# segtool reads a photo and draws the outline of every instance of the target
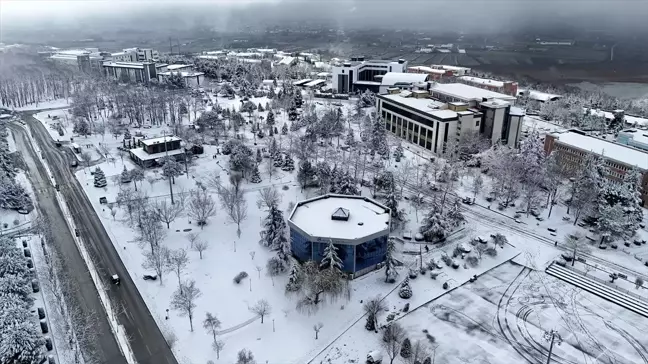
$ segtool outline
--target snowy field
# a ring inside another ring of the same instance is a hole
[[[262,182],[258,184],[244,182],[242,186],[247,204],[247,217],[242,224],[240,238],[236,233],[236,225],[229,222],[224,211],[220,210],[202,230],[184,213],[169,225],[163,242],[170,250],[185,249],[189,252],[189,264],[180,277],[167,272],[162,283],[142,280],[143,275],[154,273],[143,268],[145,247],[138,243],[137,232],[128,213],[114,203],[122,185],[119,176],[125,167],[130,170],[135,168],[128,157],[117,152],[122,140],[108,133],[83,137],[74,136],[66,109],[36,114],[55,140],[61,138],[53,124],[61,121],[66,141],[70,137],[91,155],[90,167],[81,166],[76,173],[140,291],[180,362],[202,363],[217,356],[211,348],[212,337],[201,326],[207,312],[216,315],[222,323],[219,337],[225,344],[220,356],[226,362],[233,362],[237,352],[244,348],[251,350],[258,362],[303,364],[317,356],[316,362],[346,363],[346,360],[361,359],[378,344],[364,328],[362,301],[378,296],[385,299],[396,319],[407,323],[409,318],[429,311],[425,306],[405,316],[400,313],[405,301],[397,296],[398,285],[384,283],[384,270],[379,270],[351,282],[351,299],[327,304],[311,316],[295,311],[295,301],[283,295],[287,276],[269,277],[265,270],[266,261],[275,254],[259,244],[261,224],[267,213],[256,205],[259,190],[272,185],[282,193],[281,209],[287,217],[289,204],[314,196],[315,190],[300,191],[295,173],[278,170],[270,177],[265,171],[266,159],[260,165]],[[517,214],[514,206],[497,212],[485,198],[486,192],[476,195],[476,205],[466,209],[467,225],[444,245],[424,252],[424,263],[433,258],[438,262],[442,254],[451,254],[457,243],[464,245],[477,236],[488,239],[491,234],[501,233],[507,236],[509,243],[496,258],[485,257],[477,268],[464,268],[460,258],[460,269],[443,268],[436,280],[423,276],[409,282],[415,294],[409,301],[412,310],[440,296],[435,302],[449,299],[441,285],[446,282],[451,290],[466,283],[471,276],[481,274],[514,257],[516,262],[541,270],[561,254],[559,247],[553,247],[554,240],[561,243],[566,235],[574,231],[589,232],[564,219],[566,207],[560,204],[554,207],[551,218],[546,218],[547,211],[542,211],[543,219]],[[190,190],[205,185],[219,207],[218,197],[209,181],[215,173],[227,185],[229,157],[217,154],[220,146],[205,145],[205,153],[196,157],[189,167],[189,173],[175,178],[174,199],[187,199]],[[417,252],[423,250],[419,244],[402,238],[405,233],[415,234],[427,209],[417,211],[408,200],[401,200],[400,205],[409,217],[401,231],[397,231],[399,258],[408,267],[416,267],[419,263]],[[192,332],[187,318],[171,308],[170,302],[179,280],[194,279],[202,294],[197,300]],[[159,169],[146,170],[145,179],[136,185],[151,201],[170,202],[169,185]],[[643,264],[635,256],[646,255],[646,246],[632,246],[613,250],[594,250],[592,254],[635,269]],[[474,196],[471,187],[476,170],[465,170],[456,184],[456,197]],[[403,142],[405,159],[419,165],[429,160],[429,152]],[[359,162],[350,160],[351,155],[337,152],[332,148],[318,148],[317,155],[346,164]],[[273,312],[262,322],[248,309],[263,298],[270,303]],[[168,135],[168,126],[153,126],[149,128],[130,128],[132,134],[140,132],[148,137]],[[107,188],[94,188],[91,172],[97,165],[105,172],[108,183]],[[255,139],[248,129],[243,132],[246,144],[253,149],[267,147],[268,138]],[[198,252],[192,251],[189,236],[194,233],[209,246],[201,259]],[[549,133],[557,126],[538,120],[530,120],[526,130],[537,128]],[[231,100],[212,97],[223,108],[239,108],[240,99]],[[353,112],[353,102],[341,101],[344,115]],[[315,102],[319,114],[331,107],[329,102]],[[249,275],[239,284],[232,283],[234,276],[243,271]],[[285,150],[292,140],[287,136],[277,136],[279,142]],[[279,130],[287,118],[287,113],[283,112],[275,118]],[[390,159],[385,168],[397,172],[399,166]],[[316,340],[313,326],[321,322],[323,326]],[[265,105],[267,98],[251,98],[252,103]],[[266,117],[268,112],[254,111],[253,118]],[[484,175],[484,191],[490,190],[490,179]],[[368,166],[366,180],[378,167]],[[99,203],[100,197],[106,197],[109,203],[105,206]],[[399,277],[399,282],[408,274],[405,267]],[[278,350],[291,341],[290,350]],[[371,195],[371,190],[363,187],[363,195]],[[351,125],[357,137],[359,125]],[[386,314],[380,318],[379,324],[385,324]],[[502,348],[504,358],[512,354]],[[532,237],[519,229],[531,230]],[[389,143],[393,149],[397,143],[392,139]],[[492,343],[493,339],[483,336],[483,340]],[[465,285],[451,293],[461,292]],[[184,125],[191,121],[185,117]]]
[[[544,363],[547,358],[549,343],[542,338],[545,331],[556,330],[562,337],[562,344],[554,346],[552,362],[561,363],[608,363],[631,364],[645,363],[648,355],[644,334],[648,328],[648,321],[644,318],[572,286],[548,276],[543,272],[536,272],[513,263],[507,263],[490,271],[472,283],[468,283],[449,293],[406,314],[402,314],[396,321],[405,328],[411,341],[420,340],[428,346],[430,355],[438,363],[480,363],[503,364],[528,362]],[[369,351],[381,348],[381,334],[375,334],[364,329],[363,325],[357,325],[321,355],[313,363],[361,363]]]
[[[32,104],[17,108],[12,108],[12,110],[19,111],[28,111],[44,109],[57,108],[61,108],[68,107],[73,99],[70,98],[68,99],[57,99],[39,102]],[[0,104],[0,108],[5,106]]]

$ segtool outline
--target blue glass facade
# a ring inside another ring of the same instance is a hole
[[[338,255],[343,263],[343,271],[353,273],[375,265],[384,261],[386,253],[388,235],[386,233],[384,236],[378,237],[358,245],[335,244]],[[299,260],[303,262],[312,259],[319,262],[322,258],[328,242],[311,242],[304,236],[294,229],[290,228],[291,240],[291,244],[293,255]]]

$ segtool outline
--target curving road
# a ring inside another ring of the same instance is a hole
[[[136,359],[139,364],[177,364],[176,360],[128,272],[122,262],[110,239],[81,186],[68,166],[74,156],[66,155],[66,148],[56,148],[47,130],[38,120],[34,119],[31,113],[23,114],[23,120],[30,125],[34,137],[40,146],[44,157],[47,161],[65,199],[69,209],[72,213],[76,226],[82,227],[79,231],[89,253],[92,257],[99,274],[103,276],[105,286],[110,288],[108,294],[113,302],[117,303],[120,308],[118,315],[119,320],[125,329],[130,341],[131,347]],[[111,274],[119,274],[122,284],[118,287],[111,285],[109,278]],[[110,359],[104,363],[121,363],[123,358],[119,360]],[[23,129],[17,127],[13,129]]]

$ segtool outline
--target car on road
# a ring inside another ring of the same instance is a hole
[[[153,280],[151,281],[157,280],[157,275],[153,274],[154,275],[145,274],[143,277],[144,280]]]
[[[78,161],[75,160],[75,161],[70,162],[70,167],[74,168],[77,167],[78,167]]]
[[[118,275],[117,274],[113,274],[111,277],[111,280],[112,284],[116,285],[120,285],[120,279]]]

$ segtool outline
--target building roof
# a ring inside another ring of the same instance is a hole
[[[398,83],[416,83],[423,82],[427,81],[428,76],[427,74],[411,73],[389,72],[383,75],[381,86],[390,86],[394,85]]]
[[[435,68],[443,69],[453,71],[470,71],[470,68],[464,67],[455,66],[447,65],[433,65],[430,67]]]
[[[331,76],[331,73],[329,72],[320,72],[315,75],[318,77],[327,77]]]
[[[181,141],[181,139],[175,136],[164,136],[162,137],[152,138],[148,139],[144,139],[140,140],[141,143],[148,146],[160,143],[163,143],[164,141],[169,142],[177,141]]]
[[[389,229],[390,214],[388,208],[366,197],[328,194],[297,203],[290,216],[289,223],[311,237],[322,238],[322,243],[332,239],[337,243],[341,240],[351,242],[380,233],[388,233]],[[333,219],[334,215],[340,219]]]
[[[368,85],[377,86],[381,85],[381,82],[375,81],[355,81],[354,84],[361,85]]]
[[[447,70],[439,69],[435,69],[430,67],[424,66],[411,66],[413,67],[408,67],[408,69],[422,72],[439,74],[443,75],[444,74],[448,71]]]
[[[303,85],[306,87],[314,87],[322,84],[328,82],[325,80],[321,79],[318,79],[311,81]]]
[[[195,71],[167,71],[165,72],[159,72],[158,75],[165,76],[169,76],[173,73],[175,74],[179,73],[182,77],[194,77],[204,75],[204,73]]]
[[[293,82],[293,85],[298,86],[299,86],[303,85],[312,81],[312,79],[308,78],[307,79],[303,79],[298,81]]]
[[[461,83],[446,83],[448,84],[434,83],[430,90],[433,92],[437,92],[448,96],[455,97],[462,100],[469,100],[480,101],[485,98],[488,99],[498,99],[508,101],[515,101],[516,97],[468,85]]]
[[[483,85],[487,86],[502,87],[504,86],[504,82],[490,79],[474,77],[470,76],[461,76],[457,79],[470,83]]]
[[[555,139],[557,143],[567,145],[574,148],[600,155],[606,158],[611,159],[624,164],[637,167],[643,170],[648,170],[648,153],[631,147],[591,136],[585,135],[581,133],[570,130],[563,132],[559,132],[551,134]]]
[[[457,112],[451,110],[445,109],[443,110],[434,110],[428,111],[428,113],[440,119],[450,119],[457,118]]]
[[[499,109],[500,108],[504,108],[510,106],[510,103],[506,101],[495,99],[490,99],[492,100],[485,101],[480,103],[480,105],[491,108]]]
[[[539,101],[541,102],[554,101],[557,99],[562,97],[561,95],[546,93],[538,91],[530,90],[518,89],[518,95],[521,95],[525,93],[528,93],[528,97],[533,100]]]
[[[144,69],[144,63],[140,62],[119,62],[105,61],[107,62],[103,62],[103,66],[106,67],[128,68]]]
[[[509,113],[510,115],[519,116],[525,116],[526,114],[525,110],[521,108],[512,106]]]
[[[169,70],[174,70],[186,68],[191,68],[192,66],[193,65],[183,64],[170,64],[172,65],[168,65],[167,68]]]
[[[291,65],[294,61],[295,63],[296,58],[294,57],[288,56],[283,58],[277,63],[280,65]]]
[[[404,97],[412,93],[407,92],[403,92],[399,94],[382,94],[378,97],[394,103],[404,105],[422,112],[425,113],[430,113],[431,111],[438,110],[446,105],[441,102],[427,98],[422,98]]]
[[[182,149],[171,150],[167,152],[163,152],[150,154],[146,152],[141,148],[135,148],[129,150],[131,154],[135,155],[138,159],[143,160],[153,160],[167,156],[172,156],[185,153]]]

